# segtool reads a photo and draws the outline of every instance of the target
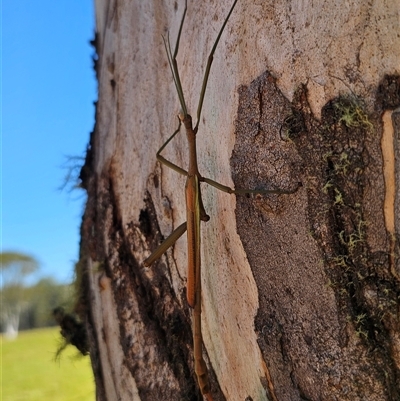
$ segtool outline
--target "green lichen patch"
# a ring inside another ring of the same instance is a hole
[[[333,106],[336,113],[335,117],[338,123],[342,123],[348,128],[362,128],[368,130],[372,130],[373,126],[365,110],[365,106],[361,100],[353,95],[349,95],[340,97],[333,102]]]

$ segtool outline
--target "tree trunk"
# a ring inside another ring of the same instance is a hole
[[[395,2],[344,1],[340,2],[238,1],[217,48],[208,84],[197,137],[199,166],[202,175],[232,187],[292,190],[301,185],[294,194],[233,196],[202,184],[203,203],[212,220],[202,224],[202,321],[205,358],[209,367],[213,400],[370,400],[400,400],[400,331],[399,200],[400,70],[399,5]],[[142,262],[185,219],[184,176],[156,162],[156,152],[178,126],[179,103],[161,37],[169,37],[174,48],[185,1],[96,1],[99,97],[95,125],[81,179],[89,195],[82,223],[81,259],[78,268],[81,291],[79,310],[87,325],[98,400],[202,400],[193,369],[191,314],[185,296],[187,258],[186,239],[180,239],[162,258],[147,269]],[[189,1],[177,59],[187,106],[194,119],[208,55],[231,5],[231,1]],[[188,153],[184,129],[162,152],[167,159],[187,170]]]

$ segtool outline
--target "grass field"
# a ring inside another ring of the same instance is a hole
[[[59,360],[55,361],[55,356],[60,340],[59,328],[48,328],[28,331],[20,333],[16,340],[8,340],[2,336],[2,355],[0,387],[2,391],[2,401],[95,401],[95,395],[93,375],[91,370],[89,357],[81,357],[75,347],[68,346]]]

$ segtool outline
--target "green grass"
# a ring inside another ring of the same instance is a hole
[[[75,347],[68,346],[59,360],[55,361],[55,355],[61,340],[58,328],[47,328],[28,331],[20,333],[16,340],[11,340],[1,337],[2,347],[1,376],[0,384],[2,401],[95,401],[94,381],[89,357],[80,356]]]

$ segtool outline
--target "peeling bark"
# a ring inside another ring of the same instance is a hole
[[[373,180],[370,171],[381,169],[381,161],[372,158],[367,148],[380,142],[374,127],[381,127],[380,113],[365,114],[361,100],[350,97],[340,97],[329,102],[323,109],[320,122],[312,116],[304,87],[298,90],[292,103],[285,99],[270,75],[265,74],[241,90],[237,127],[237,140],[232,160],[235,185],[241,186],[255,177],[244,165],[249,149],[258,149],[264,154],[267,144],[272,144],[256,178],[261,182],[273,182],[277,170],[280,183],[288,182],[283,166],[288,165],[289,182],[295,182],[294,172],[305,186],[295,195],[283,195],[265,200],[239,199],[236,211],[238,227],[260,294],[260,305],[255,322],[259,345],[270,372],[276,398],[284,400],[305,399],[378,400],[399,398],[400,368],[398,333],[400,328],[398,316],[399,286],[396,272],[400,267],[391,268],[391,237],[382,226],[383,216],[376,208],[378,189],[383,187],[382,175]],[[382,229],[378,240],[387,237],[383,247],[367,234],[371,226]],[[374,204],[369,203],[368,191],[374,191]],[[281,140],[282,130],[286,130],[287,142]],[[344,113],[352,114],[349,121]]]

